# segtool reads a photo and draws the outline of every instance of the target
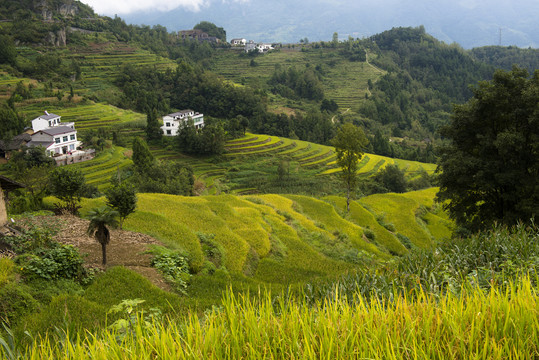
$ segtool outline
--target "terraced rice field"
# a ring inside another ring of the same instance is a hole
[[[158,71],[176,68],[176,63],[170,59],[164,58],[145,50],[134,48],[126,44],[118,43],[94,43],[89,46],[83,47],[71,47],[69,56],[80,62],[82,77],[88,90],[93,91],[99,90],[104,82],[106,83],[116,78],[123,66],[127,65],[146,66],[152,66]]]
[[[100,103],[91,103],[79,105],[75,105],[71,107],[61,107],[57,108],[49,106],[46,109],[39,103],[24,106],[24,113],[28,119],[33,119],[42,114],[44,110],[60,115],[63,122],[75,122],[75,129],[80,130],[96,129],[102,127],[107,128],[116,127],[122,124],[135,126],[135,124],[138,126],[145,124],[146,116],[142,114],[133,111],[121,109],[114,106]]]
[[[84,162],[67,166],[80,169],[85,177],[87,183],[91,185],[97,186],[100,191],[104,190],[110,186],[110,178],[119,170],[132,164],[132,160],[125,155],[126,149],[122,147],[115,147],[115,148],[104,151],[95,158],[89,161]]]
[[[253,155],[261,155],[265,154],[286,157],[299,162],[303,167],[318,167],[320,170],[319,174],[323,175],[336,173],[340,171],[336,164],[336,157],[333,147],[273,136],[263,135],[246,134],[245,137],[228,142],[226,147],[228,152],[226,156]],[[412,179],[420,175],[421,171],[425,171],[431,175],[435,170],[437,165],[405,160],[395,159],[373,154],[365,154],[359,163],[358,175],[367,177],[373,175],[378,171],[390,164],[396,164],[404,171],[408,180]]]
[[[138,210],[125,221],[125,227],[130,230],[142,232],[156,237],[172,248],[181,249],[188,253],[194,267],[199,268],[204,265],[205,253],[196,233],[213,234],[213,239],[221,249],[220,262],[232,273],[240,273],[270,283],[292,283],[320,276],[336,275],[351,269],[355,266],[331,253],[335,246],[345,245],[354,259],[360,250],[382,259],[389,257],[388,249],[403,254],[407,252],[395,235],[378,224],[374,215],[382,214],[393,221],[397,232],[412,235],[405,230],[413,227],[418,240],[430,242],[434,235],[426,228],[421,227],[414,214],[417,208],[434,196],[434,192],[425,189],[410,196],[390,194],[374,195],[352,203],[352,212],[350,216],[341,216],[345,200],[342,196],[319,199],[306,196],[291,195],[283,196],[274,194],[239,196],[231,195],[188,197],[160,194],[139,194]],[[398,204],[400,213],[390,208],[366,208],[362,203]],[[83,201],[83,214],[103,200],[102,198]],[[375,233],[376,243],[369,241],[362,235],[367,227]]]
[[[10,75],[6,72],[0,71],[0,99],[8,99],[11,95],[11,93],[15,88],[17,84],[22,81],[25,85],[32,84],[36,85],[37,81],[32,79],[26,78],[15,77]]]

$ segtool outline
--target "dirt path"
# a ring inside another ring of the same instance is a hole
[[[157,270],[150,266],[151,255],[144,253],[150,244],[160,244],[157,240],[147,235],[130,231],[115,229],[111,229],[111,240],[107,248],[107,266],[102,266],[102,256],[101,245],[93,238],[91,238],[85,233],[90,221],[69,215],[65,215],[56,217],[61,220],[61,229],[54,239],[62,243],[74,245],[84,257],[86,265],[103,269],[115,266],[123,266],[132,270],[146,277],[154,284],[164,290],[170,291],[171,289]]]

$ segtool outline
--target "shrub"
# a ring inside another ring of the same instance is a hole
[[[82,268],[83,261],[77,249],[70,245],[56,245],[51,248],[43,251],[39,255],[33,254],[26,254],[18,257],[16,261],[21,267],[22,274],[30,278],[41,278],[49,280],[63,278],[81,280],[85,273],[83,266]]]
[[[396,235],[399,240],[406,248],[410,250],[411,249],[415,246],[408,237],[402,234],[398,233]]]
[[[151,265],[160,271],[168,282],[172,283],[176,291],[183,294],[186,294],[187,285],[190,277],[187,259],[179,253],[170,253],[168,254],[161,254],[154,257],[151,262]]]
[[[375,234],[373,231],[367,228],[365,228],[364,230],[363,228],[363,233],[368,240],[372,242],[376,241],[375,240],[376,235]]]

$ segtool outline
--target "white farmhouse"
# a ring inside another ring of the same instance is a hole
[[[253,51],[257,51],[260,53],[265,53],[271,50],[274,50],[274,48],[271,44],[261,43],[257,44],[252,41],[247,42],[244,49],[246,53],[248,53]]]
[[[200,129],[204,127],[204,119],[203,114],[187,109],[167,115],[163,117],[163,125],[161,128],[165,136],[176,136],[181,125],[179,124],[186,123],[191,119],[196,130]]]
[[[50,156],[73,153],[81,144],[81,142],[77,140],[77,131],[74,126],[74,122],[66,123],[62,123],[59,115],[49,113],[45,111],[45,115],[40,116],[32,121],[32,127],[34,132],[31,136],[31,141],[26,145],[30,147],[42,146],[46,149],[46,153]]]
[[[270,44],[262,43],[257,45],[257,48],[260,53],[262,53],[266,52],[270,50],[274,50],[274,47]]]
[[[245,46],[247,42],[247,40],[243,38],[235,38],[237,39],[233,39],[230,41],[231,45],[236,46]]]

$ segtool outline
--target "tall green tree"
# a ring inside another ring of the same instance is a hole
[[[336,136],[331,142],[335,149],[337,157],[337,163],[341,169],[340,176],[346,186],[347,196],[347,211],[349,211],[350,205],[350,200],[351,192],[357,184],[357,175],[358,163],[362,156],[369,142],[365,134],[362,129],[350,123],[345,123],[338,131]]]
[[[0,35],[0,64],[6,64],[15,65],[16,61],[17,51],[13,41],[10,37],[4,35]]]
[[[137,197],[135,189],[133,185],[124,182],[122,183],[115,184],[106,192],[107,204],[109,206],[117,212],[119,217],[119,226],[122,230],[124,220],[132,213],[136,210],[137,202]]]
[[[87,231],[88,235],[93,237],[101,244],[102,252],[102,264],[106,265],[107,260],[106,251],[106,247],[110,242],[110,231],[107,226],[115,227],[117,224],[116,216],[118,216],[118,213],[106,206],[101,206],[103,207],[96,208],[89,211],[86,217],[90,222]]]
[[[74,214],[76,214],[78,210],[78,204],[81,198],[81,193],[85,185],[85,180],[84,176],[80,170],[66,167],[59,167],[50,173],[49,177],[49,181],[51,194],[65,202],[67,210]]]
[[[0,107],[0,140],[10,140],[15,136],[21,133],[24,129],[25,123],[23,117],[18,114],[14,108],[9,106],[6,104],[2,104]]]
[[[140,174],[147,173],[151,168],[154,164],[155,161],[153,155],[152,155],[146,142],[138,137],[134,139],[132,147],[133,153],[132,158],[136,172]]]
[[[156,108],[148,108],[146,113],[147,117],[146,134],[148,141],[152,141],[161,140],[163,133],[159,125],[158,114]]]
[[[442,135],[450,141],[449,145],[441,149],[441,156],[438,169],[440,190],[438,194],[438,199],[446,202],[451,217],[456,220],[457,224],[469,230],[474,231],[490,227],[494,221],[512,225],[519,221],[527,222],[539,212],[539,70],[530,78],[526,70],[514,67],[511,72],[495,71],[492,81],[482,81],[473,91],[475,96],[464,104],[455,106],[451,124],[442,130]]]

